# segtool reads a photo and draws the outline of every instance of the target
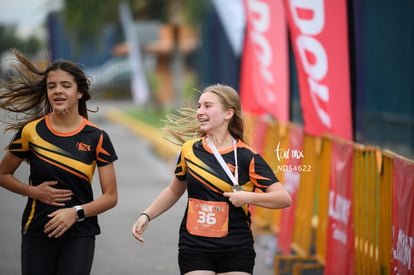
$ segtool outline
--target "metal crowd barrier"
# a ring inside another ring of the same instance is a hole
[[[353,199],[352,203],[353,207],[354,244],[355,254],[354,264],[355,274],[391,274],[392,246],[392,206],[393,159],[399,156],[390,151],[382,150],[377,147],[352,143],[353,148],[353,175],[352,179]],[[347,142],[332,136],[317,137],[305,134],[303,140],[303,153],[302,164],[310,165],[311,171],[301,172],[295,205],[293,234],[291,244],[291,252],[287,254],[276,253],[274,260],[274,274],[301,274],[305,270],[312,269],[319,270],[322,275],[327,256],[327,237],[331,159],[332,144],[336,142]],[[285,148],[289,148],[290,133],[296,125],[279,123],[274,121],[268,121],[264,131],[262,118],[250,117],[247,121],[250,129],[252,145],[260,144],[260,152],[274,170],[279,180],[283,183],[284,173],[277,167],[285,164],[283,160],[276,159],[275,149],[278,144]],[[252,207],[252,219],[254,228],[257,232],[266,231],[277,236],[280,230],[281,210],[270,210],[258,207]],[[261,123],[261,133],[254,131],[256,125]],[[257,142],[260,137],[261,141]]]

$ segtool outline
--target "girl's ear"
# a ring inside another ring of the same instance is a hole
[[[227,120],[231,120],[232,116],[233,118],[234,113],[234,109],[231,108],[227,110],[225,115],[225,119]]]
[[[83,92],[79,91],[78,92],[78,99],[81,99],[83,96]]]

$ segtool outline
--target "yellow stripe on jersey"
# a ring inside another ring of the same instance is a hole
[[[91,164],[86,164],[80,161],[75,160],[62,154],[62,150],[54,151],[47,149],[48,147],[44,148],[40,147],[38,141],[37,144],[32,146],[33,153],[43,160],[53,165],[73,174],[90,182],[92,182],[92,178],[96,167],[96,162],[92,162]],[[46,142],[45,146],[52,145]]]
[[[36,199],[33,199],[31,207],[31,210],[27,220],[23,228],[23,234],[26,234],[31,223],[32,219],[33,219],[36,207],[36,201],[37,203]],[[32,185],[31,181],[30,180],[29,184]]]
[[[213,189],[217,189],[222,192],[231,192],[233,187],[225,181],[218,177],[214,175],[214,171],[204,162],[193,153],[193,149],[192,147],[194,143],[192,142],[188,142],[183,145],[182,153],[186,162],[189,171],[192,171],[193,175],[199,179],[203,179],[203,183]]]
[[[91,164],[86,164],[80,161],[75,160],[71,157],[67,157],[68,153],[53,144],[48,142],[37,135],[36,127],[37,123],[28,123],[22,134],[20,139],[16,139],[13,143],[18,143],[22,145],[22,148],[18,149],[14,149],[10,151],[28,151],[30,148],[36,156],[49,163],[67,171],[73,174],[90,182],[92,182],[92,178],[95,172],[96,162],[92,162]],[[31,145],[31,148],[28,147]]]

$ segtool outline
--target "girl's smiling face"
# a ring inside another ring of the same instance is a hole
[[[220,132],[224,129],[227,130],[229,120],[230,120],[234,112],[232,109],[226,110],[223,109],[223,105],[218,95],[212,92],[205,92],[201,94],[198,102],[197,118],[200,123],[200,130],[208,134],[212,134]]]
[[[61,69],[57,69],[49,72],[47,76],[47,94],[49,102],[52,108],[54,113],[58,115],[65,115],[74,112],[78,113],[78,101],[82,96],[82,92],[78,91],[78,87],[76,82],[73,76],[69,73]]]

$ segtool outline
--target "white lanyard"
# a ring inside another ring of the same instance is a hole
[[[226,164],[223,158],[215,146],[211,141],[209,137],[207,137],[206,140],[208,145],[212,150],[216,158],[226,173],[232,181],[233,183],[233,189],[237,190],[241,190],[241,188],[238,182],[238,170],[237,151],[237,147],[236,145],[237,141],[232,137],[234,153],[235,165],[235,175],[232,174],[229,168]]]

